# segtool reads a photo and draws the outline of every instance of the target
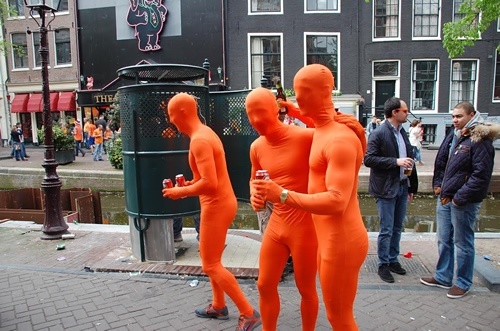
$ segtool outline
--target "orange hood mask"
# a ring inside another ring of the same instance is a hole
[[[199,119],[197,115],[197,105],[196,101],[193,96],[186,93],[179,93],[170,99],[168,106],[168,112],[169,118],[171,123],[175,125],[179,131],[185,133],[189,133],[191,126],[199,122]]]
[[[251,124],[259,134],[264,136],[268,133],[274,131],[281,123],[278,118],[278,111],[279,111],[276,99],[273,93],[266,88],[258,87],[248,94],[245,104],[247,115]]]

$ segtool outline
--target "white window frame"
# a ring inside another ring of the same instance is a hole
[[[341,36],[340,32],[304,32],[303,42],[304,46],[304,66],[308,65],[307,64],[307,36],[337,36],[337,76],[333,78],[335,83],[334,90],[340,90],[341,82],[341,78],[340,80],[341,74]]]
[[[411,93],[410,100],[408,101],[411,111],[415,113],[415,114],[420,113],[426,113],[424,114],[433,113],[438,113],[439,91],[439,85],[440,74],[439,76],[440,68],[440,58],[418,58],[411,60]],[[419,109],[415,110],[413,107],[413,102],[416,98],[414,96],[415,86],[415,82],[413,78],[414,76],[414,62],[430,62],[432,61],[437,62],[436,69],[436,76],[434,96],[434,105],[435,109]]]
[[[15,67],[15,53],[14,49],[11,53],[12,63],[12,71],[25,71],[30,70],[30,67],[28,53],[29,52],[28,48],[27,37],[26,40],[26,53],[24,56],[24,57],[26,61],[26,67],[22,67],[18,68]],[[10,43],[14,45],[13,39],[13,34],[23,34],[26,36],[24,33],[20,32],[14,32],[10,33]]]
[[[280,6],[280,11],[274,12],[264,12],[266,11],[258,12],[252,12],[251,7],[252,9],[252,1],[254,0],[248,0],[248,15],[282,15],[284,12],[284,0],[280,0],[281,5]]]
[[[396,37],[378,37],[378,39],[375,35],[376,30],[375,25],[375,13],[376,1],[378,0],[373,0],[372,3],[372,40],[373,42],[394,41],[400,41],[401,39],[401,2],[404,0],[398,0],[398,32]]]
[[[23,0],[21,0],[22,4],[22,6],[19,11],[17,16],[12,16],[9,14],[8,13],[6,19],[20,19],[25,18],[24,8],[25,8]],[[10,9],[11,7],[9,1],[10,0],[6,0],[6,6]],[[18,10],[17,8],[14,9]]]
[[[452,79],[453,77],[453,66],[454,62],[473,61],[477,62],[476,63],[476,72],[474,88],[474,102],[472,103],[476,108],[477,106],[478,89],[479,79],[479,73],[480,63],[479,59],[475,58],[455,58],[450,61],[450,72],[449,81],[450,85],[449,90],[449,112],[451,113],[456,105],[456,103],[452,105],[452,91],[453,83]],[[465,101],[470,101],[468,100],[461,100],[458,102]]]
[[[495,58],[494,67],[492,93],[492,102],[495,103],[500,103],[500,99],[495,99],[495,85],[496,75],[499,74],[500,76],[500,73],[497,72],[497,64],[496,66],[497,61],[500,61],[500,52],[496,50],[495,55],[496,53]],[[497,83],[500,85],[500,82]]]
[[[500,32],[500,16],[497,21],[497,32]]]
[[[59,64],[57,58],[57,44],[56,40],[57,32],[56,34],[54,30],[53,47],[54,51],[54,55],[55,67],[71,67],[73,62],[73,59],[70,55],[71,61],[72,62]],[[69,48],[71,53],[71,29],[67,28],[62,28],[59,30],[68,30],[69,44]]]
[[[37,52],[39,57],[40,55],[40,59],[42,62],[41,56],[35,47],[35,36],[41,36],[41,32],[36,31],[31,34],[31,38],[32,44],[31,44],[33,64],[33,69],[41,69],[43,64],[37,65],[36,61],[37,55]],[[40,46],[38,47],[41,47],[41,41],[39,40],[38,42]]]
[[[260,82],[258,86],[252,86],[252,50],[251,39],[254,37],[279,37],[280,39],[280,78],[283,83],[284,64],[283,57],[283,33],[279,33],[248,33],[247,36],[248,61],[248,85],[250,89],[257,87],[260,87]],[[259,77],[259,81],[263,77]]]
[[[415,36],[415,1],[417,0],[413,0],[413,4],[412,25],[412,40],[440,40],[441,38],[441,25],[442,27],[441,20],[441,11],[442,13],[441,6],[441,0],[438,0],[437,7],[438,5],[438,13],[437,32],[437,36]]]
[[[325,14],[340,13],[341,11],[341,0],[336,0],[337,2],[337,10],[308,10],[307,8],[307,4],[308,0],[304,0],[304,13],[307,14]]]

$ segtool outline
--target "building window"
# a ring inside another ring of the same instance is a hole
[[[325,11],[332,12],[332,11],[336,12],[339,10],[338,5],[338,0],[305,0],[306,2],[306,11]]]
[[[439,0],[414,0],[414,27],[413,31],[414,37],[439,37],[439,19],[440,7]]]
[[[374,0],[374,38],[399,38],[399,0]]]
[[[495,77],[494,86],[494,95],[493,100],[496,101],[500,101],[500,52],[498,51],[497,50],[496,57]]]
[[[281,11],[281,0],[249,0],[250,2],[250,13],[280,13]]]
[[[465,17],[465,14],[461,13],[460,12],[460,6],[465,2],[469,0],[454,0],[453,3],[453,21],[456,22]],[[479,15],[477,15],[472,24],[475,25],[477,24]]]
[[[338,70],[339,52],[338,48],[339,46],[338,35],[306,35],[306,65],[312,64],[314,63],[321,64],[329,68],[334,76],[335,80],[335,88],[338,89],[339,85],[338,81],[339,79]]]
[[[41,58],[40,51],[41,39],[40,41],[41,36],[40,32],[33,32],[32,35],[33,47],[33,51],[34,67],[36,68],[40,68],[41,66]]]
[[[435,110],[437,92],[436,91],[438,84],[437,85],[438,69],[438,64],[437,60],[433,60],[429,61],[414,61],[412,69],[413,70],[412,81],[412,110]]]
[[[281,62],[281,36],[272,35],[274,36],[250,36],[250,70],[251,88],[255,88],[261,86],[261,79],[264,77],[267,81],[267,87],[275,87],[276,77],[282,80],[281,73],[282,73]]]
[[[71,58],[70,35],[70,29],[59,29],[55,34],[55,39],[56,61],[56,65],[71,64]]]
[[[60,12],[64,11],[68,11],[68,0],[62,0],[59,6],[59,7],[58,11]]]
[[[451,86],[450,109],[460,102],[467,101],[474,105],[475,103],[476,86],[477,76],[477,60],[452,60]]]
[[[374,67],[373,65],[374,71],[373,76],[376,77],[396,76],[396,78],[399,74],[398,69],[398,62],[396,61],[384,61],[382,62],[374,62]]]
[[[13,58],[14,69],[27,68],[29,67],[28,63],[27,54],[27,46],[26,33],[16,33],[11,35],[11,41],[13,46],[13,50],[12,54]]]
[[[13,17],[20,16],[24,16],[24,1],[22,0],[8,0],[9,9],[14,10],[15,10],[16,13],[9,13],[9,16]]]

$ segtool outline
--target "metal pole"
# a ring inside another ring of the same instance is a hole
[[[61,239],[63,234],[70,233],[67,231],[68,226],[63,217],[60,193],[60,189],[62,185],[56,171],[58,164],[55,158],[55,151],[52,124],[52,117],[50,107],[50,94],[48,72],[48,58],[49,56],[47,34],[49,29],[45,26],[46,12],[42,7],[37,9],[41,20],[40,31],[41,40],[39,52],[41,56],[42,76],[43,112],[44,132],[44,140],[45,150],[44,159],[42,165],[45,169],[45,175],[41,184],[41,187],[44,194],[44,199],[43,203],[45,213],[41,239],[52,240],[57,239]]]

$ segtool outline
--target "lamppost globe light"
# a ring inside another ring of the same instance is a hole
[[[43,110],[44,140],[45,149],[44,158],[42,165],[45,169],[45,175],[41,184],[41,188],[44,195],[43,205],[44,211],[44,220],[41,238],[49,240],[61,239],[63,234],[67,234],[68,225],[63,218],[60,190],[62,185],[56,170],[58,163],[55,157],[55,151],[53,129],[53,121],[50,106],[50,94],[48,69],[49,65],[49,51],[47,35],[49,31],[47,27],[56,18],[55,13],[59,9],[60,0],[24,0],[25,6],[30,9],[30,16],[36,22],[39,27],[40,35],[40,46],[39,51],[41,58],[42,92]],[[47,15],[52,16],[51,20],[47,22]],[[38,13],[38,18],[33,15],[34,12]]]
[[[49,11],[58,11],[60,6],[61,0],[24,0],[25,6],[32,9],[41,9]]]

